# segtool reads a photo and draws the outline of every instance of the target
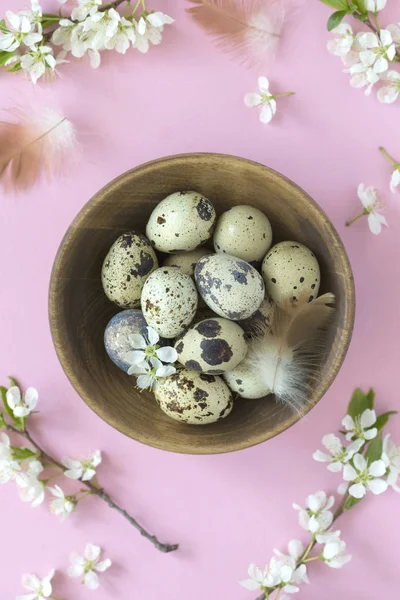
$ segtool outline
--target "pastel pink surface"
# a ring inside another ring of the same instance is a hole
[[[81,162],[66,178],[15,197],[3,195],[0,202],[1,326],[1,384],[10,373],[40,391],[40,414],[33,418],[32,432],[54,456],[79,455],[101,447],[105,458],[98,477],[115,498],[164,541],[181,543],[179,553],[161,555],[120,517],[94,498],[82,504],[76,515],[61,526],[44,506],[35,510],[20,502],[13,484],[0,489],[2,598],[12,598],[23,592],[19,580],[24,571],[43,575],[56,567],[55,594],[64,599],[84,600],[91,593],[65,575],[70,551],[82,551],[88,541],[101,545],[115,565],[102,577],[97,600],[116,598],[156,600],[243,600],[255,597],[237,584],[246,576],[248,562],[267,562],[275,546],[284,550],[290,538],[306,539],[291,505],[318,490],[335,491],[340,479],[310,458],[323,435],[338,428],[353,388],[374,386],[380,411],[399,408],[397,379],[400,351],[400,321],[399,316],[400,196],[389,193],[390,166],[377,151],[380,144],[400,158],[398,127],[400,105],[385,106],[351,88],[339,60],[326,52],[328,8],[314,1],[288,24],[279,59],[268,69],[250,72],[214,46],[211,39],[195,26],[184,10],[186,3],[167,0],[149,3],[150,8],[159,7],[177,20],[165,33],[164,43],[145,56],[132,52],[123,57],[110,52],[99,71],[92,71],[85,60],[65,66],[54,86],[42,88],[3,73],[0,77],[1,107],[9,108],[20,102],[51,98],[79,128],[83,150]],[[260,446],[239,453],[210,457],[174,455],[148,448],[122,436],[94,415],[78,397],[63,373],[53,349],[47,318],[47,291],[52,263],[61,239],[71,220],[91,196],[117,175],[141,163],[161,156],[192,151],[211,151],[239,155],[266,164],[294,180],[322,206],[342,236],[354,270],[358,303],[354,337],[346,362],[330,390],[313,411],[291,430]],[[392,490],[380,497],[370,497],[339,523],[353,560],[339,572],[322,565],[309,567],[312,585],[302,589],[299,598],[331,600],[350,597],[369,599],[394,597],[400,582],[398,566],[399,497]],[[361,210],[355,189],[360,182],[378,187],[387,203],[388,228],[377,238],[369,232],[365,218],[347,230],[343,223]],[[244,94],[256,90],[257,75],[268,74],[273,91],[296,91],[296,96],[279,100],[277,117],[269,127],[259,124],[257,112],[244,107]],[[400,420],[394,418],[389,428],[400,443]],[[18,3],[0,0],[0,14]],[[55,10],[56,0],[45,5]]]

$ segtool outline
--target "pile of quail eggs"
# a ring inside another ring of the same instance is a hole
[[[111,360],[126,373],[130,367],[128,357],[133,350],[132,335],[138,334],[146,338],[149,327],[159,335],[157,347],[174,346],[177,354],[176,370],[174,374],[156,379],[152,387],[156,400],[162,411],[174,419],[187,424],[209,424],[228,416],[233,406],[233,397],[258,398],[266,394],[239,367],[246,355],[249,341],[260,323],[269,324],[275,305],[283,307],[288,301],[295,304],[301,296],[311,301],[319,294],[320,270],[314,254],[302,244],[286,240],[272,246],[273,232],[267,216],[252,206],[238,204],[218,217],[211,201],[195,191],[182,191],[171,194],[155,207],[146,226],[146,235],[132,230],[120,236],[110,248],[102,266],[102,283],[106,296],[123,310],[115,315],[107,325],[104,338],[106,350]]]

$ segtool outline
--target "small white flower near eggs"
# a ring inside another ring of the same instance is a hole
[[[276,113],[277,107],[276,99],[280,97],[289,96],[294,94],[294,92],[290,92],[279,94],[272,94],[270,91],[270,87],[269,80],[264,76],[260,76],[258,79],[258,91],[254,93],[249,93],[245,95],[244,102],[248,108],[261,107],[260,116],[260,121],[264,124],[269,124]]]

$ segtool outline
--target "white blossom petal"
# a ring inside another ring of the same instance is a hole
[[[99,585],[99,579],[96,573],[92,571],[90,571],[84,576],[84,581],[86,588],[90,590],[94,590],[98,589]]]
[[[366,493],[366,489],[364,485],[360,483],[356,483],[356,484],[351,485],[349,489],[349,494],[354,497],[358,499],[362,498]]]
[[[168,346],[167,347],[163,347],[159,348],[156,352],[157,356],[161,361],[169,363],[174,363],[176,362],[178,358],[178,354],[175,348]]]
[[[262,99],[260,94],[256,93],[249,93],[245,95],[244,100],[245,105],[250,108],[258,106],[262,103]]]

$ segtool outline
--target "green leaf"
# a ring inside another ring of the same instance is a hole
[[[359,388],[354,392],[348,407],[347,415],[348,413],[353,419],[363,413],[367,409],[373,409],[374,403],[374,390],[370,389],[367,395]]]
[[[343,11],[347,11],[348,9],[348,4],[347,0],[322,0],[320,1],[332,8]]]
[[[365,4],[365,0],[354,0],[354,2],[356,5],[358,9],[362,14],[363,15],[367,16],[368,14],[368,12]]]
[[[0,30],[4,31],[8,31],[6,24],[6,22],[3,18],[1,21],[0,19]]]
[[[12,447],[13,455],[16,460],[21,461],[31,458],[35,456],[36,456],[36,452],[33,451],[27,448],[20,448]]]
[[[6,428],[6,423],[4,419],[3,413],[0,413],[0,429],[5,428]]]
[[[387,423],[391,415],[395,414],[399,414],[398,413],[397,411],[388,411],[378,416],[376,422],[374,426],[380,431]]]
[[[0,66],[4,66],[4,65],[7,61],[12,55],[12,53],[1,51],[0,52]]]
[[[11,408],[8,404],[6,394],[7,394],[7,390],[4,386],[0,386],[0,391],[2,398],[3,403],[6,411],[9,416],[13,421],[17,421],[17,418],[15,417]]]
[[[362,499],[363,498],[355,498],[351,496],[350,496],[346,503],[344,508],[346,512],[348,510],[349,510],[359,503]]]
[[[327,28],[329,32],[330,31],[331,31],[337,27],[348,13],[348,11],[338,11],[334,13],[333,13],[328,20]]]
[[[376,438],[374,438],[369,444],[365,456],[369,464],[377,460],[381,459],[383,451],[383,444],[382,435],[378,434]]]

